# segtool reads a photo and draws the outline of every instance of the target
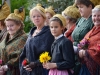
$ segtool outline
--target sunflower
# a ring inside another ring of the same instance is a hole
[[[41,54],[40,55],[39,59],[41,63],[43,63],[47,62],[52,58],[50,57],[48,52],[44,52]]]

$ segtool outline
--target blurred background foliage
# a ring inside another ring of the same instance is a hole
[[[56,13],[60,13],[68,6],[73,4],[73,0],[10,0],[11,12],[15,11],[14,10],[14,9],[18,9],[20,7],[24,6],[25,8],[25,12],[26,10],[25,14],[25,18],[24,22],[25,26],[24,29],[27,34],[34,25],[30,20],[29,14],[29,10],[33,7],[36,6],[37,3],[43,4],[41,5],[45,8],[46,8],[50,6],[54,6],[53,7],[56,12]],[[0,5],[2,2],[2,0],[0,0]]]

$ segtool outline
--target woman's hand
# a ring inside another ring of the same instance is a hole
[[[85,50],[79,50],[79,57],[82,58],[85,56]]]
[[[30,65],[27,65],[23,67],[24,69],[28,71],[32,71],[32,69],[28,66]]]
[[[25,70],[30,71],[32,71],[32,67],[33,68],[37,65],[33,62],[30,62],[28,65],[24,66]]]
[[[48,62],[47,63],[43,63],[43,67],[47,69],[50,69],[57,68],[57,67],[56,63],[52,63]]]

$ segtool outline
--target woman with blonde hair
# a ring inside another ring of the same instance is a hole
[[[45,9],[46,14],[46,18],[45,25],[49,25],[50,18],[54,17],[52,16],[56,14],[55,13],[53,7],[54,6],[49,6],[49,7]]]
[[[80,18],[80,14],[78,10],[78,9],[74,3],[73,5],[69,6],[62,12],[62,17],[63,15],[66,19],[66,29],[67,29],[64,34],[65,38],[66,37],[73,42],[73,40],[71,36],[71,35],[73,31],[76,26],[76,23],[79,18]]]
[[[34,23],[35,27],[32,28],[30,32],[26,43],[24,47],[24,49],[21,54],[20,57],[20,69],[21,75],[48,75],[48,70],[44,69],[42,65],[39,60],[39,58],[40,54],[46,51],[50,53],[51,55],[51,45],[54,40],[54,38],[51,33],[49,27],[50,26],[45,26],[45,23],[44,25],[46,18],[45,13],[45,9],[39,5],[38,5],[34,7],[30,10],[30,18],[33,23]],[[29,63],[25,65],[23,65],[23,63],[25,59],[27,59]]]

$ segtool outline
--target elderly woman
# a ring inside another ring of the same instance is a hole
[[[88,39],[89,38],[88,42],[89,41],[88,49],[87,47],[87,49],[83,49],[79,50],[79,57],[84,60],[84,63],[82,64],[85,64],[90,73],[89,75],[100,75],[100,5],[99,5],[95,6],[95,7],[92,11],[92,20],[94,24],[94,26],[91,31],[88,32],[84,38],[84,39]],[[84,70],[83,73],[81,69],[80,75],[82,75],[84,73],[85,74]]]
[[[25,13],[24,9],[20,10],[20,11],[17,9],[15,9],[13,14],[12,12],[5,20],[5,24],[7,28],[7,32],[8,31],[7,35],[0,44],[0,57],[3,62],[2,61],[2,65],[0,62],[1,67],[0,65],[0,69],[1,68],[3,67],[3,70],[4,69],[8,67],[8,69],[5,74],[8,75],[20,75],[19,66],[19,58],[20,54],[22,51],[25,43],[27,39],[27,35],[25,33],[23,29],[24,23],[23,25],[23,21],[25,14]],[[7,66],[4,67],[2,66],[5,65]]]
[[[48,75],[48,70],[44,69],[43,69],[42,65],[39,60],[39,58],[40,54],[46,51],[50,53],[51,55],[50,51],[51,53],[50,49],[51,51],[51,45],[54,40],[54,38],[51,33],[49,27],[50,26],[45,26],[45,23],[44,25],[46,18],[45,13],[45,9],[42,7],[38,5],[36,6],[30,10],[30,17],[32,22],[34,23],[35,27],[32,28],[30,32],[25,46],[24,45],[24,49],[20,56],[20,69],[21,75]],[[22,62],[24,62],[24,59],[27,59],[29,63],[23,66]]]
[[[10,14],[10,8],[6,2],[4,2],[4,5],[3,3],[1,7],[0,5],[0,32],[1,30],[0,35],[0,42],[4,39],[7,33],[6,25],[5,25],[4,21],[6,17]]]
[[[71,36],[71,35],[73,31],[76,26],[76,22],[78,19],[79,17],[80,19],[80,14],[78,10],[78,9],[75,4],[74,5],[67,7],[62,13],[62,14],[66,19],[66,29],[67,29],[64,34],[65,38],[66,37],[73,42],[73,40]]]
[[[54,14],[55,16],[55,14],[54,10],[52,6],[49,7],[45,9],[46,15],[46,19],[45,24],[46,26],[49,25],[50,18],[54,17],[53,16]]]

